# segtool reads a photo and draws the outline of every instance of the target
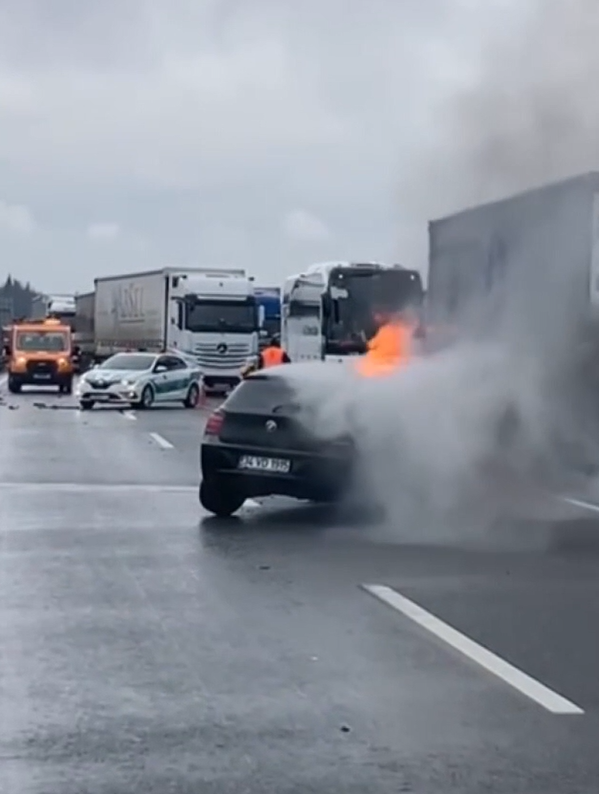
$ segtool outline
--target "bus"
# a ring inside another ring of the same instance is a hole
[[[293,362],[312,360],[339,362],[346,361],[348,356],[361,354],[364,350],[364,341],[375,333],[373,310],[380,301],[397,309],[413,307],[420,313],[423,303],[424,290],[419,272],[396,264],[391,265],[378,262],[359,263],[345,262],[314,264],[303,273],[287,278],[283,287],[281,325],[281,345]]]

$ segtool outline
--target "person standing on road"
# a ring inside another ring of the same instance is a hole
[[[286,352],[281,348],[279,335],[274,335],[271,339],[267,347],[262,350],[256,361],[245,366],[242,371],[242,378],[255,371],[292,362]]]
[[[292,363],[286,352],[281,347],[279,335],[274,335],[271,339],[268,346],[262,350],[259,358],[258,369],[261,369],[286,363]]]

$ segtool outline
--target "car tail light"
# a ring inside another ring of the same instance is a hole
[[[218,437],[221,431],[224,421],[224,414],[217,410],[211,414],[206,423],[204,434],[205,437]]]

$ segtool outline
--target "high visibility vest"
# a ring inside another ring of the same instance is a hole
[[[274,346],[269,346],[263,350],[261,354],[262,358],[262,363],[264,368],[275,366],[284,363],[284,353],[281,348]]]
[[[369,341],[367,353],[356,361],[358,373],[365,377],[372,377],[389,374],[412,359],[412,343],[413,329],[404,323],[389,323],[382,326],[374,337]]]

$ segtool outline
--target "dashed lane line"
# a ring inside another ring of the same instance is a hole
[[[563,697],[485,648],[388,586],[369,584],[363,585],[363,589],[378,599],[417,624],[528,698],[555,715],[581,715],[585,712],[577,705]]]
[[[122,416],[127,419],[133,421],[137,420],[137,416],[136,415],[133,411],[129,410],[125,410],[121,412]]]
[[[152,432],[148,434],[161,448],[166,449],[173,449],[175,446],[162,436],[156,432]]]

